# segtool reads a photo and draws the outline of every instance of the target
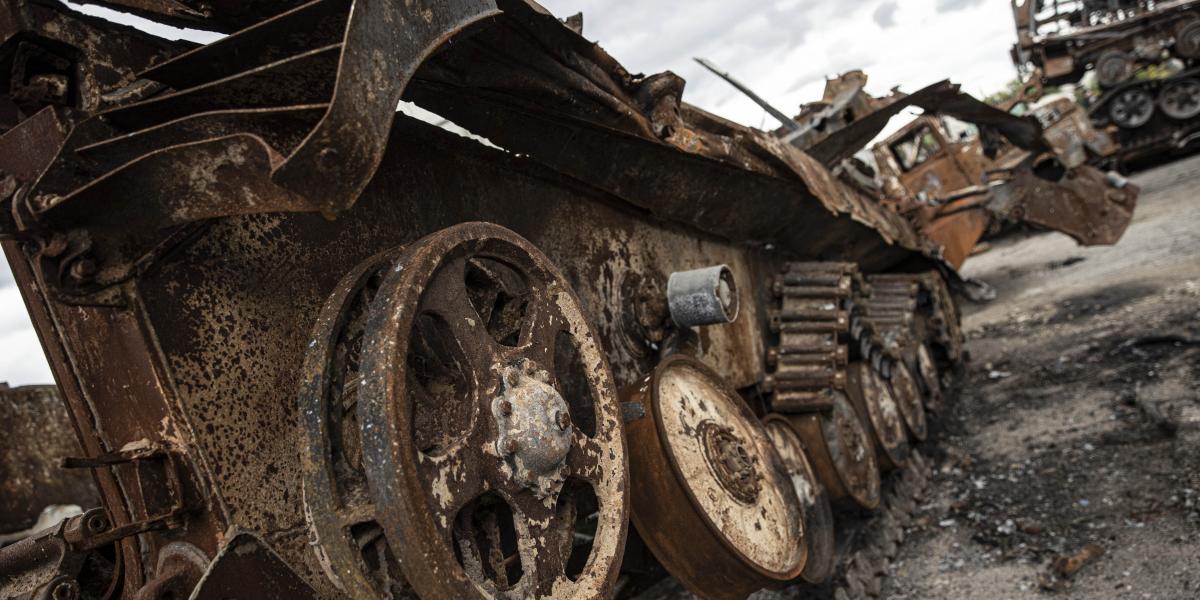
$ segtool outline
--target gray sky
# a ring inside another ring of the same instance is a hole
[[[585,37],[599,42],[631,71],[650,74],[670,69],[689,81],[684,96],[689,102],[747,125],[773,128],[778,125],[757,106],[692,61],[693,56],[704,56],[735,75],[786,113],[794,113],[802,103],[820,98],[825,77],[860,67],[872,77],[867,89],[879,95],[898,85],[909,92],[947,77],[964,86],[964,90],[977,95],[995,92],[1016,75],[1007,54],[1015,37],[1008,0],[764,0],[736,2],[725,0],[539,0],[560,18],[583,11]],[[17,385],[52,381],[39,344],[5,261],[0,268],[0,380]],[[174,38],[182,34],[177,28],[153,27],[151,32]],[[207,42],[215,36],[183,32],[182,36]],[[88,7],[87,13],[111,14]]]
[[[584,36],[598,42],[631,71],[649,74],[669,69],[686,79],[685,100],[711,111],[751,126],[778,126],[760,108],[691,60],[695,55],[707,58],[729,71],[785,113],[793,114],[802,103],[820,99],[825,78],[859,67],[871,77],[867,90],[880,95],[898,85],[909,92],[948,77],[963,85],[964,91],[981,96],[1000,90],[1016,74],[1008,56],[1015,34],[1008,0],[764,0],[736,2],[725,0],[538,0],[559,17],[584,12]]]

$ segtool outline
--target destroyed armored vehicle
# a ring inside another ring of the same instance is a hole
[[[805,105],[793,120],[771,106],[769,110],[784,122],[774,135],[821,161],[846,183],[905,216],[921,235],[940,248],[941,257],[957,270],[986,233],[1017,222],[1066,233],[1082,245],[1116,244],[1132,218],[1139,190],[1114,173],[1104,173],[1089,165],[1116,154],[1116,145],[1105,133],[1094,129],[1078,105],[1066,98],[1004,111],[964,94],[948,82],[939,82],[908,95],[894,88],[887,97],[875,97],[865,91],[868,78],[862,71],[851,71],[827,81],[822,100]],[[883,141],[871,144],[893,118],[909,107],[918,107],[925,112]],[[770,105],[710,63],[701,62],[766,107]]]
[[[1054,85],[1080,82],[1087,73],[1094,73],[1099,91],[1087,101],[1088,111],[1097,127],[1110,130],[1120,149],[1117,157],[1122,165],[1165,152],[1189,149],[1200,137],[1200,2],[1193,0],[1156,1],[1142,0],[1086,1],[1068,0],[1011,0],[1018,40],[1012,51],[1013,63],[1026,75],[1040,74],[1043,82]]]
[[[637,75],[533,2],[521,0],[212,2],[137,0],[98,2],[155,20],[228,34],[207,46],[163,40],[53,2],[0,1],[0,62],[12,67],[3,88],[0,183],[2,245],[45,350],[79,447],[57,464],[93,476],[100,502],[0,549],[0,596],[20,598],[423,598],[603,598],[632,596],[668,575],[702,598],[741,598],[759,588],[820,584],[857,596],[879,588],[880,553],[845,558],[834,542],[836,506],[879,510],[872,541],[887,554],[921,490],[926,409],[940,406],[963,359],[953,267],[907,220],[803,150],[683,103],[684,82],[673,74]],[[396,112],[400,101],[416,104],[476,135],[468,138]],[[1042,136],[1036,122],[1003,122],[996,127],[1027,146]]]

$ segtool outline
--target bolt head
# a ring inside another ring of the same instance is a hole
[[[513,407],[510,401],[506,400],[502,400],[499,404],[499,410],[502,415],[506,416],[510,416],[513,411]]]
[[[556,415],[556,421],[560,429],[564,430],[568,429],[571,425],[571,418],[569,412],[565,411],[558,411]]]
[[[61,581],[53,587],[51,594],[54,600],[74,600],[78,598],[78,589],[76,585],[69,581]]]
[[[517,440],[512,438],[508,438],[503,445],[503,449],[506,454],[515,454],[519,447]]]
[[[102,515],[95,515],[87,520],[87,526],[91,533],[96,534],[101,533],[108,529],[108,520]]]

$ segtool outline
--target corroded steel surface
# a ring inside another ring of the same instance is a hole
[[[905,361],[898,361],[892,371],[888,383],[892,391],[892,395],[895,399],[907,431],[914,439],[924,441],[927,436],[927,420],[925,410],[925,403],[915,378]]]
[[[807,557],[803,510],[785,466],[765,430],[736,393],[709,368],[685,355],[674,355],[661,362],[652,375],[623,391],[623,402],[638,402],[646,408],[646,416],[627,424],[631,459],[632,512],[638,531],[665,567],[693,592],[705,598],[740,598],[757,589],[793,579],[801,574]]]
[[[861,508],[873,509],[880,503],[880,474],[871,439],[861,420],[844,394],[838,392],[833,395],[834,403],[828,414],[814,413],[788,416],[789,421],[803,442],[819,478],[829,493],[831,500],[847,499]]]
[[[358,413],[362,434],[362,460],[379,522],[411,585],[424,598],[492,597],[505,592],[532,598],[601,598],[611,595],[627,527],[627,461],[615,385],[593,332],[567,282],[540,252],[514,233],[492,225],[468,222],[416,241],[386,271],[367,318]],[[576,527],[587,522],[595,510],[590,542],[580,545]],[[515,533],[518,539],[513,547],[496,546],[503,536]],[[521,575],[512,579],[506,570],[514,560]]]

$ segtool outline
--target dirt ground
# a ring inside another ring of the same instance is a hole
[[[998,298],[987,305],[966,306],[964,320],[971,360],[961,396],[941,419],[941,443],[927,452],[936,459],[933,489],[888,576],[883,596],[896,599],[1031,598],[1052,595],[1063,598],[1114,599],[1121,598],[1200,599],[1200,207],[1200,156],[1142,172],[1133,180],[1144,188],[1135,219],[1122,241],[1113,248],[1079,248],[1062,235],[1046,234],[1005,239],[967,262],[965,273],[995,286]]]

